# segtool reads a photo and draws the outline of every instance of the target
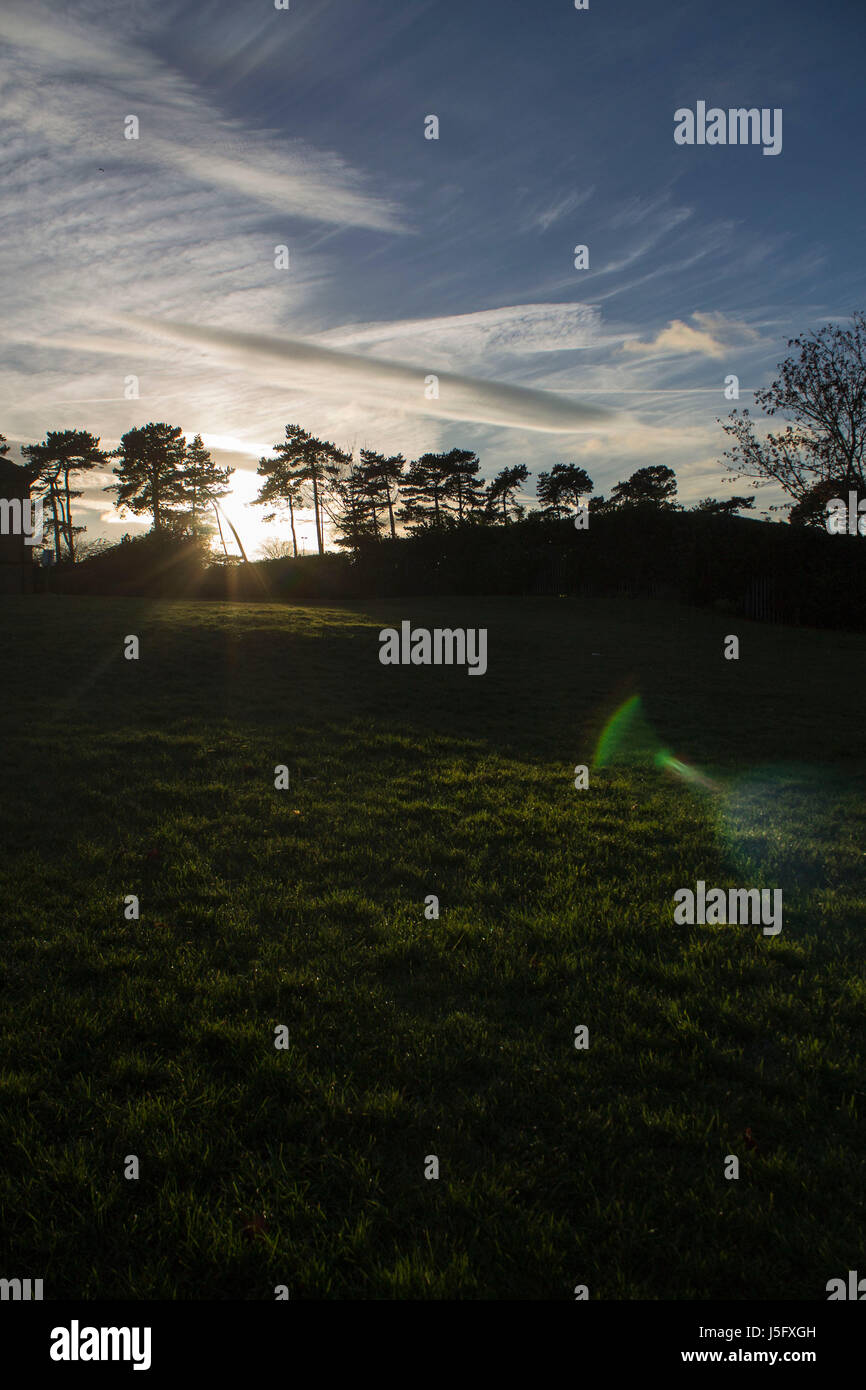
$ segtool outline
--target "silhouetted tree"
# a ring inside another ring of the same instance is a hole
[[[230,467],[222,468],[216,465],[210,453],[203,444],[201,434],[196,434],[191,444],[186,444],[179,480],[179,496],[188,510],[184,519],[192,535],[206,537],[213,533],[214,528],[207,514],[212,501],[222,499],[230,490],[230,480],[235,470]]]
[[[664,465],[653,465],[638,469],[624,482],[617,483],[612,490],[611,501],[616,508],[631,505],[650,505],[657,508],[671,509],[675,506],[674,499],[677,491],[676,472]]]
[[[537,496],[544,513],[558,519],[568,514],[582,505],[581,498],[592,492],[593,482],[584,469],[572,463],[559,463],[554,465],[551,471],[538,473]]]
[[[829,480],[837,481],[839,489],[866,489],[866,318],[861,311],[852,315],[850,329],[831,324],[807,336],[788,340],[787,346],[797,350],[778,366],[779,376],[766,388],[755,391],[755,399],[768,416],[794,417],[782,432],[769,431],[763,440],[758,438],[748,411],[733,411],[726,422],[718,421],[735,443],[723,456],[730,460],[732,478],[756,478],[756,486],[775,481],[796,503],[804,500],[817,485]]]
[[[841,495],[847,506],[847,491],[843,491],[843,484],[831,477],[813,485],[790,508],[788,520],[792,525],[826,527],[828,518],[827,505],[831,499]]]
[[[610,500],[605,498],[603,494],[599,494],[590,498],[587,505],[590,515],[607,515],[615,511],[615,504]]]
[[[367,500],[376,531],[378,535],[378,513],[383,510],[387,510],[390,535],[393,540],[396,536],[395,513],[394,507],[399,495],[399,484],[405,468],[405,459],[402,454],[388,457],[368,449],[361,449],[360,454],[360,466],[365,483]]]
[[[82,526],[74,526],[72,520],[72,500],[81,496],[81,491],[73,489],[70,481],[73,475],[88,472],[107,461],[108,455],[99,447],[100,439],[83,430],[48,431],[44,440],[38,444],[25,446],[21,451],[30,461],[31,491],[48,499],[54,536],[56,560],[60,560],[60,538],[62,534],[70,561],[75,561],[75,536],[87,529]]]
[[[112,454],[121,461],[113,471],[119,480],[104,490],[117,492],[117,506],[122,515],[127,510],[135,514],[150,514],[153,519],[153,529],[158,532],[172,529],[170,512],[184,502],[183,472],[186,444],[181,427],[174,427],[162,422],[150,422],[144,426],[131,429],[122,436],[119,447]]]
[[[329,502],[341,475],[341,469],[352,462],[351,455],[341,450],[331,442],[310,437],[304,474],[311,486],[319,555],[324,554],[324,516],[329,509]]]
[[[446,481],[444,504],[455,515],[458,523],[477,518],[484,512],[486,501],[484,485],[478,477],[480,470],[480,462],[475,452],[454,448],[443,456]]]
[[[695,511],[714,514],[723,514],[732,515],[741,510],[748,510],[754,507],[755,497],[735,495],[723,500],[708,497],[700,500],[691,510]]]
[[[444,454],[426,453],[410,463],[400,491],[403,503],[399,516],[409,529],[415,531],[441,526],[446,516],[446,494],[449,477]]]
[[[261,457],[257,467],[257,474],[264,479],[253,505],[265,505],[276,504],[275,510],[264,516],[266,522],[273,520],[278,509],[287,509],[289,513],[293,553],[297,558],[298,550],[295,522],[295,510],[306,505],[303,482],[300,472],[299,446],[304,442],[297,439],[298,427],[286,426],[286,440],[274,446],[275,458]]]
[[[363,540],[379,540],[380,532],[375,500],[380,495],[377,483],[371,493],[371,480],[367,469],[363,463],[353,461],[348,470],[332,480],[331,500],[327,511],[337,531],[337,544],[356,550]]]
[[[512,498],[529,476],[529,471],[525,463],[504,468],[487,484],[486,495],[487,506],[491,514],[498,516],[500,507],[504,525],[509,522],[509,506],[515,512],[515,519],[521,519],[525,510],[520,504],[513,502]]]
[[[307,486],[311,494],[319,554],[324,554],[324,533],[323,518],[328,500],[340,475],[341,467],[351,462],[351,457],[328,441],[318,439],[298,425],[286,425],[285,440],[273,448],[277,456],[276,460],[260,459],[257,471],[267,479],[272,475],[280,481],[271,489],[264,485],[255,501],[260,504],[277,498],[289,502],[294,537],[294,514],[295,498],[289,496],[289,479],[294,478],[302,487]]]
[[[479,519],[485,512],[485,495],[483,485],[477,476],[480,470],[480,462],[474,452],[455,448],[447,452],[425,454],[411,464],[404,480],[401,492],[404,504],[399,517],[414,531]]]

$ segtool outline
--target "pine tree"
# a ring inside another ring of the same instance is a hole
[[[180,493],[188,509],[188,526],[193,536],[210,536],[215,528],[207,516],[207,511],[212,501],[217,501],[230,491],[230,480],[235,470],[230,467],[222,468],[216,465],[209,451],[205,448],[200,434],[196,434],[191,444],[186,444],[180,479]]]
[[[542,472],[538,475],[537,496],[544,512],[548,515],[558,519],[581,506],[581,498],[592,491],[594,484],[584,469],[572,463],[559,463],[554,465],[550,473]]]
[[[329,442],[318,439],[298,425],[285,426],[285,440],[274,446],[275,459],[261,458],[256,472],[266,480],[255,501],[258,505],[277,500],[289,506],[295,549],[294,511],[302,492],[311,495],[319,555],[324,554],[324,518],[331,495],[340,476],[340,468],[351,462],[351,457]]]
[[[257,474],[264,479],[253,505],[265,505],[276,504],[276,509],[288,508],[292,538],[293,556],[297,558],[298,548],[295,524],[295,510],[307,504],[300,470],[302,465],[301,449],[310,436],[298,426],[286,426],[286,440],[274,446],[275,458],[261,457],[257,466]],[[265,516],[265,521],[271,521],[277,513],[275,509]]]
[[[186,444],[181,427],[152,422],[130,430],[121,437],[120,445],[113,455],[121,461],[113,471],[119,481],[104,490],[117,492],[117,506],[122,515],[126,509],[134,514],[150,513],[153,518],[153,529],[158,532],[172,529],[171,511],[183,506],[184,496],[183,474]]]
[[[72,475],[89,472],[107,460],[108,455],[99,447],[100,439],[83,430],[48,431],[42,443],[22,447],[22,452],[30,461],[31,488],[37,495],[48,499],[54,536],[56,562],[60,560],[60,536],[65,542],[69,559],[75,562],[75,536],[85,531],[87,527],[74,525],[72,519],[72,501],[82,495],[80,490],[75,490],[71,484]]]
[[[334,482],[334,495],[337,505],[331,514],[337,533],[337,544],[357,550],[363,541],[375,541],[380,539],[380,530],[376,506],[377,502],[384,504],[378,485],[371,489],[370,475],[363,463],[353,462],[348,472]]]
[[[524,508],[512,501],[512,496],[528,478],[529,472],[525,463],[502,469],[488,484],[486,491],[486,503],[491,515],[499,515],[500,506],[504,525],[509,523],[509,505],[514,510],[518,520],[523,514]]]
[[[365,485],[365,493],[375,531],[379,535],[378,517],[380,511],[386,510],[391,539],[395,539],[396,531],[394,504],[399,496],[399,484],[405,468],[405,458],[401,455],[387,457],[368,449],[362,449],[360,453],[361,467]]]
[[[480,517],[485,505],[485,493],[477,476],[481,464],[473,452],[456,448],[444,453],[427,453],[411,463],[401,489],[404,504],[399,517],[414,531],[441,527]]]
[[[444,461],[445,456],[441,454],[426,453],[410,464],[401,489],[403,504],[399,517],[414,532],[442,525],[445,517],[445,498],[448,476]]]
[[[641,504],[663,509],[674,509],[677,486],[675,471],[664,465],[653,465],[637,469],[626,482],[617,483],[612,490],[611,501],[615,507]]]
[[[445,504],[456,516],[458,523],[479,517],[485,507],[486,499],[483,484],[477,476],[480,470],[480,462],[475,452],[454,448],[444,456],[444,465],[447,478]]]

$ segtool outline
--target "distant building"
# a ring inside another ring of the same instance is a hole
[[[2,508],[4,516],[0,516],[0,594],[30,593],[33,589],[34,547],[26,545],[22,527],[10,525],[9,508]],[[11,502],[17,499],[20,507],[29,509],[29,481],[27,471],[0,457],[0,498]]]

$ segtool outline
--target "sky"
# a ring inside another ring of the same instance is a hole
[[[718,421],[770,381],[791,337],[866,308],[862,156],[865,7],[860,0],[730,0],[591,0],[585,11],[564,0],[295,0],[284,10],[264,0],[3,1],[0,10],[0,223],[0,430],[17,450],[53,429],[87,428],[112,449],[126,429],[156,419],[202,435],[217,461],[237,469],[225,507],[251,551],[288,526],[261,521],[255,466],[294,422],[340,446],[406,455],[459,447],[477,451],[485,478],[522,461],[534,476],[558,462],[579,462],[603,494],[640,466],[662,463],[676,469],[681,503],[747,489],[724,482],[726,438]],[[696,106],[782,110],[782,150],[773,156],[758,145],[676,144],[675,111]],[[110,540],[149,524],[113,510],[110,467],[92,477],[73,519]],[[757,512],[783,499],[768,488],[758,493]],[[740,400],[725,400],[725,377],[738,376]],[[574,267],[578,245],[588,247],[588,268]],[[313,528],[306,520],[301,541],[312,549]],[[424,383],[438,376],[438,400]]]

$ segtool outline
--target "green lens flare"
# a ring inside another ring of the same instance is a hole
[[[598,739],[593,761],[595,767],[607,766],[616,761],[632,761],[651,757],[657,741],[653,732],[643,715],[641,698],[636,694],[623,703],[607,721]]]
[[[610,716],[599,737],[593,760],[594,768],[608,766],[615,762],[627,763],[642,762],[651,763],[657,768],[672,773],[688,783],[717,791],[717,785],[697,769],[673,756],[670,751],[662,747],[655,732],[643,713],[641,697],[635,694],[627,700]]]
[[[666,750],[660,750],[656,755],[654,761],[656,766],[673,773],[686,782],[696,786],[700,786],[710,790],[720,790],[718,784],[704,774],[698,769],[674,757]]]

